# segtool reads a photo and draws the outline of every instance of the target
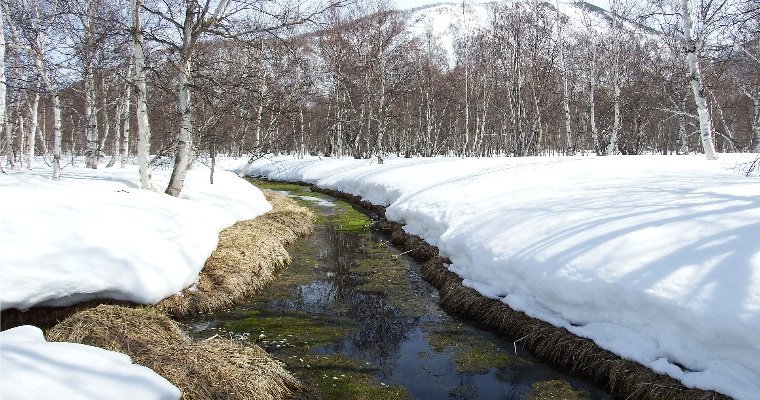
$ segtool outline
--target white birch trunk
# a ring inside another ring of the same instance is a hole
[[[306,153],[305,134],[305,121],[304,110],[303,105],[301,105],[299,115],[300,113],[300,124],[299,128],[300,134],[300,140],[299,153],[300,159],[304,157]]]
[[[469,135],[470,115],[469,108],[470,110],[469,97],[469,60],[465,60],[465,115],[464,138],[462,149],[462,157],[468,156],[469,142]]]
[[[566,140],[566,150],[565,152],[568,156],[574,154],[574,145],[572,136],[571,117],[569,102],[569,81],[568,77],[565,46],[565,42],[563,34],[564,23],[562,22],[560,10],[559,6],[559,2],[556,3],[557,15],[557,41],[559,48],[559,65],[561,75],[562,73],[563,95],[563,104]]]
[[[699,66],[697,42],[692,38],[692,21],[689,6],[689,0],[682,0],[682,15],[684,27],[684,31],[682,40],[686,51],[686,60],[689,70],[689,77],[699,119],[701,141],[705,155],[708,160],[715,160],[717,158],[712,137],[711,120],[705,97],[700,68]]]
[[[217,3],[214,13],[209,19],[205,19],[207,8],[200,12],[198,1],[190,0],[185,0],[185,18],[183,23],[182,44],[180,55],[178,80],[179,92],[180,128],[177,138],[177,148],[174,166],[170,180],[164,193],[177,197],[179,196],[183,188],[186,175],[193,157],[193,126],[192,117],[191,86],[192,72],[191,68],[195,42],[206,30],[211,28],[217,22],[228,6],[230,0],[222,0]],[[200,17],[200,22],[195,20]]]
[[[137,136],[137,152],[139,167],[139,172],[142,189],[152,190],[151,173],[149,166],[150,138],[151,134],[147,108],[147,89],[146,74],[145,49],[140,16],[140,8],[144,0],[132,0],[133,36],[133,49],[135,73],[136,111],[138,133]]]
[[[35,148],[36,139],[39,123],[39,109],[41,85],[38,84],[32,103],[29,107],[30,119],[30,124],[28,134],[26,153],[25,155],[26,159],[26,169],[32,169],[34,164]]]
[[[59,95],[56,90],[53,94],[54,129],[53,163],[53,180],[60,180],[61,174],[62,132],[61,104]]]
[[[383,52],[383,46],[382,39],[379,45],[377,56],[379,64],[379,89],[377,135],[375,146],[375,154],[379,164],[383,164],[383,141],[386,129],[386,83],[385,58]]]
[[[612,81],[613,87],[613,123],[610,136],[610,140],[606,152],[607,155],[613,155],[618,152],[618,139],[621,126],[620,95],[620,55],[621,51],[619,17],[617,7],[615,6],[612,11],[613,49]]]
[[[683,112],[678,114],[679,130],[679,150],[680,154],[688,154],[690,150],[689,149],[685,114]],[[681,103],[681,108],[685,113],[686,107],[686,97],[684,97]]]
[[[181,193],[190,163],[192,150],[192,135],[191,94],[190,83],[192,58],[190,54],[184,54],[181,58],[179,65],[179,73],[178,77],[179,95],[180,129],[177,139],[177,147],[175,158],[174,166],[169,183],[164,193],[177,197]]]
[[[108,137],[110,133],[110,117],[108,113],[108,105],[106,99],[106,86],[104,81],[102,85],[102,106],[101,110],[103,117],[103,134],[99,137],[96,155],[96,162],[100,162],[100,158],[105,152],[105,147]],[[114,140],[118,140],[118,133],[117,135]],[[116,113],[117,119],[118,117],[118,112]],[[118,123],[118,118],[117,120],[117,125]]]
[[[760,152],[760,96],[753,98],[753,109],[754,115],[753,122],[754,144],[753,148],[754,152]]]
[[[5,14],[4,9],[0,6],[0,133],[5,133],[6,101],[6,91],[5,58],[5,41],[4,28]]]
[[[95,86],[93,70],[91,61],[89,61],[85,69],[84,83],[85,99],[85,146],[86,168],[97,169],[97,148],[98,144],[97,137],[97,127],[95,97]]]
[[[257,120],[254,145],[257,152],[261,152],[261,138],[263,125],[264,109],[264,103],[267,93],[267,88],[266,77],[262,76],[262,82],[260,87],[261,95],[261,100],[257,112]]]
[[[134,49],[128,68],[125,89],[120,117],[123,124],[122,129],[122,138],[119,144],[119,149],[120,167],[125,168],[128,162],[130,142],[130,122],[131,116],[130,112],[131,106],[131,98],[133,83],[132,84],[134,64]]]

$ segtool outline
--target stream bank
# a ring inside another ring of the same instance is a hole
[[[575,335],[563,328],[559,328],[515,310],[498,300],[485,297],[473,289],[463,285],[460,277],[448,270],[449,260],[439,255],[438,249],[417,236],[406,233],[401,224],[387,220],[385,216],[385,207],[369,203],[354,195],[306,184],[314,191],[338,198],[367,209],[378,218],[377,227],[391,237],[391,242],[422,264],[422,277],[439,291],[442,307],[447,311],[473,322],[514,341],[539,358],[563,370],[597,383],[617,397],[629,399],[704,400],[731,399],[714,391],[689,388],[671,377],[659,374],[635,362],[623,358],[602,348],[592,341]]]
[[[127,354],[136,363],[150,368],[179,388],[185,399],[251,399],[276,400],[289,398],[304,387],[283,366],[255,344],[243,344],[221,336],[195,342],[183,332],[182,327],[169,317],[215,311],[231,306],[270,283],[276,272],[289,262],[290,258],[283,246],[312,231],[314,216],[309,210],[276,193],[268,193],[267,198],[273,206],[273,210],[253,220],[239,222],[221,232],[218,247],[207,260],[196,285],[153,306],[143,306],[127,303],[114,304],[108,300],[95,300],[70,307],[33,309],[27,312],[3,313],[4,324],[8,315],[14,315],[13,323],[34,325],[45,328],[47,340],[81,343]]]
[[[285,193],[318,213],[316,232],[290,245],[288,249],[293,258],[292,264],[280,273],[272,284],[240,306],[216,313],[202,315],[182,321],[195,339],[222,336],[257,344],[282,361],[310,390],[300,395],[306,398],[329,399],[438,399],[445,398],[492,399],[609,399],[603,390],[538,362],[518,344],[449,315],[440,308],[438,292],[423,280],[420,264],[390,244],[388,236],[378,231],[377,226],[367,215],[375,212],[311,191],[306,186],[262,181],[255,183],[260,187]]]

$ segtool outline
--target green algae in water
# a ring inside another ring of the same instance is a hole
[[[308,186],[294,183],[270,181],[250,177],[246,179],[260,189],[267,190],[284,192],[288,192],[293,195],[302,196],[310,196],[324,198],[328,198],[311,192]]]
[[[561,380],[538,381],[532,384],[534,390],[528,398],[530,400],[578,400],[590,398],[590,394],[586,391],[582,389],[574,389],[567,381]]]
[[[392,400],[409,398],[408,392],[400,385],[386,385],[376,380],[372,375],[378,369],[366,362],[361,362],[348,357],[335,354],[328,355],[308,355],[301,357],[292,356],[285,360],[289,370],[306,383],[312,390],[312,395],[319,399],[332,400],[355,399],[364,400],[385,399]]]
[[[317,219],[317,223],[334,224],[336,230],[341,232],[364,233],[369,233],[371,227],[373,223],[369,217],[350,204],[343,201],[335,201],[336,212],[332,215],[319,215]]]
[[[291,313],[272,315],[256,311],[252,311],[246,318],[234,321],[228,321],[224,325],[225,330],[241,334],[247,334],[266,348],[314,348],[335,342],[352,331],[349,321],[332,318],[321,318],[308,314],[295,312]]]
[[[356,273],[362,283],[354,289],[371,293],[382,293],[387,303],[397,308],[404,314],[410,316],[420,316],[429,311],[429,299],[420,296],[410,287],[409,278],[409,266],[399,259],[398,255],[385,245],[379,244],[372,244],[365,247],[366,257],[356,261],[352,272]]]
[[[335,214],[325,215],[318,212],[316,224],[334,224],[337,231],[348,232],[369,232],[373,222],[370,218],[352,205],[344,201],[336,200],[320,193],[312,192],[308,186],[292,183],[278,182],[249,178],[249,181],[260,189],[284,192],[288,192],[291,197],[300,204],[310,207],[314,207],[314,202],[302,198],[305,197],[311,197],[333,202],[336,209]]]
[[[492,368],[503,367],[518,361],[510,354],[508,349],[501,348],[495,343],[484,338],[475,338],[460,325],[450,323],[440,327],[433,327],[431,332],[427,333],[427,339],[434,351],[440,354],[450,348],[453,352],[452,358],[459,372],[469,374],[479,374],[488,372]]]

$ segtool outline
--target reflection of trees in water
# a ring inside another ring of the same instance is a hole
[[[338,344],[334,350],[366,359],[370,359],[379,364],[393,364],[398,357],[400,347],[416,324],[415,320],[404,316],[399,309],[388,304],[383,294],[354,290],[361,283],[351,271],[358,259],[366,257],[365,247],[379,241],[370,234],[346,233],[330,229],[326,233],[331,243],[330,249],[335,249],[330,260],[329,269],[335,273],[334,281],[336,293],[335,300],[340,304],[339,311],[357,323],[357,330]]]

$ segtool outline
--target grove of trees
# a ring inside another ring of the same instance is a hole
[[[150,170],[164,164],[175,171],[166,193],[179,195],[186,171],[195,159],[212,160],[220,154],[253,158],[272,153],[312,154],[382,159],[389,154],[401,156],[524,156],[554,154],[681,154],[703,151],[709,159],[725,151],[760,151],[760,7],[755,0],[658,0],[642,1],[613,0],[609,12],[583,2],[566,3],[529,0],[484,5],[486,19],[467,4],[444,5],[457,21],[443,35],[434,25],[413,20],[418,10],[398,11],[385,2],[313,1],[299,3],[249,0],[0,0],[0,168],[31,168],[42,157],[58,179],[62,168],[83,158],[87,167],[123,167],[132,161],[140,164],[142,187],[151,188]]]

